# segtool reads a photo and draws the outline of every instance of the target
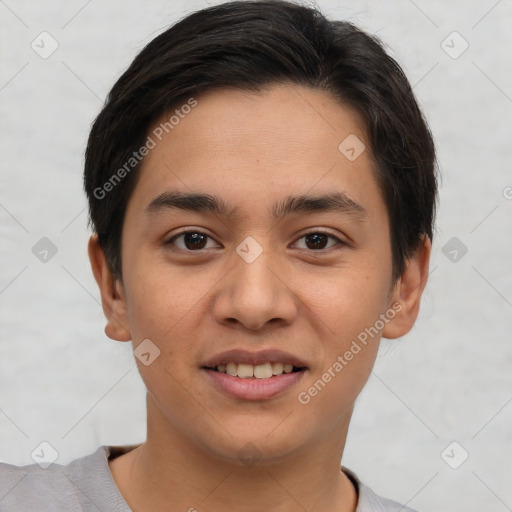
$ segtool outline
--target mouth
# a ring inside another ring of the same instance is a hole
[[[257,365],[242,363],[238,363],[233,361],[226,364],[220,364],[214,367],[203,366],[204,369],[244,379],[268,379],[285,374],[296,373],[306,370],[306,367],[299,367],[290,363],[274,362],[267,362]]]
[[[218,391],[233,398],[244,400],[265,400],[283,393],[298,382],[309,369],[304,362],[289,354],[275,350],[269,350],[253,353],[245,351],[236,350],[221,354],[205,362],[200,368]]]

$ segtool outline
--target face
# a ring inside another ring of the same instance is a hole
[[[391,329],[399,314],[394,303],[390,238],[387,211],[372,170],[372,161],[364,126],[357,113],[324,92],[293,85],[278,85],[256,93],[220,90],[196,98],[198,104],[170,130],[162,135],[145,158],[126,213],[122,236],[122,284],[116,321],[122,328],[136,349],[145,339],[146,364],[136,360],[148,391],[149,431],[170,432],[215,456],[232,460],[253,449],[264,461],[317,446],[326,438],[346,431],[353,403],[369,376],[383,329]]]

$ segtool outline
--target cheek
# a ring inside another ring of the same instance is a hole
[[[344,268],[336,269],[328,276],[316,281],[313,277],[304,290],[312,290],[305,299],[314,309],[316,313],[330,329],[332,337],[339,339],[342,343],[357,336],[362,330],[373,325],[385,309],[390,282],[390,265],[385,265],[381,269],[376,262],[369,260],[367,264],[360,262]]]
[[[150,365],[145,365],[142,360],[136,359],[139,372],[148,392],[161,407],[167,417],[175,423],[185,421],[180,416],[180,411],[189,410],[190,415],[195,416],[196,409],[190,406],[190,397],[185,390],[190,379],[189,370],[193,355],[191,348],[194,333],[197,333],[195,317],[205,291],[190,281],[190,269],[187,277],[184,272],[155,264],[154,260],[148,261],[141,252],[132,262],[127,261],[129,281],[126,285],[128,313],[135,353],[138,345],[142,340],[148,339],[158,347],[159,354]]]
[[[310,421],[316,425],[315,430],[326,433],[349,418],[355,401],[370,376],[377,355],[380,339],[380,332],[376,333],[372,329],[382,312],[382,297],[377,295],[362,294],[357,286],[353,287],[344,282],[345,286],[342,291],[334,283],[325,288],[322,300],[317,303],[318,311],[322,311],[324,323],[330,327],[324,331],[322,346],[323,353],[320,365],[314,368],[309,379],[302,384],[296,393],[297,405]]]
[[[194,308],[199,306],[209,283],[202,283],[200,276],[194,275],[194,270],[162,264],[140,251],[136,258],[128,259],[126,263],[126,276],[127,308],[134,341],[145,338],[154,338],[156,343],[173,338],[173,333],[182,329],[190,322],[193,317]]]
[[[321,320],[317,322],[321,329],[323,355],[321,368],[316,368],[314,373],[315,381],[323,378],[330,383],[323,388],[319,383],[323,395],[322,403],[337,403],[340,408],[348,405],[357,395],[364,385],[372,369],[377,353],[383,326],[381,315],[386,314],[387,296],[390,283],[391,262],[387,261],[380,265],[375,261],[369,260],[363,264],[343,268],[332,274],[329,279],[316,280],[312,277],[303,289],[310,290],[308,297],[303,297],[304,302],[309,306],[313,316]]]

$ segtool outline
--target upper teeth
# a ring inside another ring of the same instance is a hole
[[[283,373],[291,373],[293,369],[293,364],[273,363],[269,363],[269,362],[257,365],[231,362],[225,365],[221,364],[216,367],[217,371],[242,378],[251,378],[253,377],[261,379],[269,378],[275,375],[280,375]]]

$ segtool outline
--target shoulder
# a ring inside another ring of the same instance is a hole
[[[362,483],[356,475],[350,470],[344,467],[343,470],[351,480],[358,491],[358,502],[356,512],[416,512],[416,511],[397,502],[377,495],[371,488]]]
[[[372,491],[368,486],[362,484],[361,486],[359,502],[356,512],[416,512],[416,511],[395,501],[379,496]]]
[[[24,466],[17,466],[1,463],[0,468],[0,512],[34,510],[64,510],[65,505],[69,511],[82,511],[80,500],[72,480],[67,473],[69,466],[54,464],[45,469],[36,464]]]
[[[85,512],[96,510],[100,502],[105,499],[107,495],[119,502],[119,506],[108,509],[122,512],[129,511],[128,507],[123,507],[123,500],[113,481],[108,465],[109,447],[101,446],[94,453],[75,460],[67,465],[53,464],[45,469],[36,464],[21,466],[0,463],[0,512],[48,511]]]

